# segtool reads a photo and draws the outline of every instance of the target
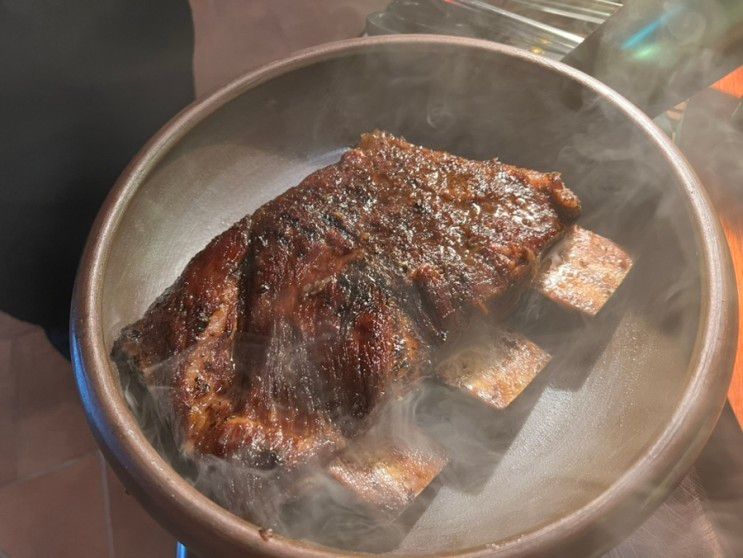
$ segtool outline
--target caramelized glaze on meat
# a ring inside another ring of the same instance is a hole
[[[148,380],[150,376],[160,370],[162,363],[175,357],[195,344],[213,338],[231,337],[236,327],[238,284],[240,268],[247,254],[251,220],[249,215],[215,238],[190,261],[176,282],[155,301],[142,319],[124,329],[115,343],[113,353],[120,365],[125,365],[139,372]]]
[[[345,153],[338,163],[321,169],[221,235],[192,260],[182,276],[138,321],[124,330],[112,351],[117,361],[137,370],[151,383],[153,367],[165,370],[165,382],[174,388],[174,408],[183,425],[187,446],[201,453],[238,456],[257,466],[293,466],[331,454],[360,432],[381,401],[410,389],[430,368],[431,351],[462,330],[472,313],[489,314],[500,320],[530,281],[542,256],[580,214],[579,201],[555,173],[545,174],[505,165],[495,160],[479,162],[415,146],[383,132],[364,134],[358,146]]]

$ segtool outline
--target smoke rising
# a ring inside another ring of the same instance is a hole
[[[583,199],[581,225],[616,241],[631,253],[635,264],[632,273],[598,316],[591,319],[559,308],[535,293],[529,293],[504,326],[524,334],[553,356],[550,363],[508,409],[497,411],[429,379],[407,396],[390,400],[375,416],[374,426],[383,440],[411,444],[420,432],[445,450],[449,463],[439,476],[401,515],[391,516],[358,501],[319,463],[287,476],[280,466],[250,467],[243,460],[201,456],[187,450],[172,409],[173,390],[167,380],[181,355],[159,365],[147,394],[134,378],[121,376],[125,393],[152,442],[185,478],[224,507],[273,532],[338,548],[379,552],[431,552],[485,544],[526,531],[590,501],[621,476],[659,432],[688,378],[687,366],[698,324],[700,283],[696,234],[689,224],[689,209],[675,187],[667,166],[643,134],[625,122],[625,116],[596,95],[587,92],[576,110],[565,104],[559,75],[507,62],[491,72],[485,55],[440,57],[420,51],[410,56],[357,59],[351,81],[343,64],[333,60],[312,70],[334,95],[308,93],[306,103],[276,120],[255,123],[257,138],[241,139],[240,148],[266,138],[266,151],[292,150],[288,138],[316,136],[319,144],[349,144],[351,134],[380,127],[416,142],[474,158],[499,157],[506,162],[563,174],[566,184]],[[280,79],[260,93],[272,101],[276,114],[293,102],[281,89]],[[237,115],[217,141],[222,141],[246,123],[238,101],[232,108]],[[314,113],[312,125],[299,130],[291,121],[303,110]],[[279,350],[290,370],[307,357],[299,352],[284,353]],[[311,91],[310,72],[299,72],[293,85]],[[488,324],[475,323],[464,341],[472,341]]]

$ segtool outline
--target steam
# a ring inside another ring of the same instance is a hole
[[[696,333],[700,291],[697,249],[683,214],[689,210],[666,186],[671,180],[662,161],[649,155],[647,138],[625,124],[625,117],[599,98],[586,94],[575,111],[556,92],[527,71],[512,91],[457,56],[416,75],[390,80],[390,94],[371,98],[347,80],[333,78],[334,66],[327,70],[331,87],[344,89],[342,107],[325,104],[307,133],[320,140],[325,133],[335,134],[336,143],[353,141],[350,134],[379,127],[405,136],[412,141],[483,159],[499,155],[504,161],[545,171],[558,170],[585,205],[581,225],[618,242],[633,255],[634,270],[598,316],[590,319],[561,309],[532,292],[504,325],[525,335],[553,356],[551,362],[507,410],[496,411],[429,378],[404,397],[388,399],[371,426],[384,434],[377,439],[410,442],[420,432],[445,450],[450,462],[436,480],[400,516],[389,516],[358,500],[333,478],[323,463],[311,463],[300,471],[286,472],[278,465],[266,468],[250,467],[239,456],[225,459],[188,453],[172,408],[173,392],[167,381],[180,356],[159,365],[153,376],[164,380],[144,388],[133,378],[122,375],[123,391],[152,442],[185,478],[222,506],[267,530],[341,549],[381,552],[433,552],[472,547],[522,533],[592,500],[616,480],[658,433],[651,429],[662,421],[643,418],[669,416],[687,378],[685,370]],[[564,112],[563,118],[525,118],[522,129],[511,128],[506,106],[492,106],[488,87],[513,100],[520,114],[529,114],[528,105],[548,107],[547,113]],[[360,61],[360,73],[400,72],[401,62],[395,59]],[[404,92],[428,80],[428,70],[437,86],[423,103]],[[491,324],[475,323],[463,337],[463,347]],[[462,85],[468,79],[481,79],[483,96],[471,96],[472,87]],[[296,351],[275,356],[296,360],[308,357]],[[357,110],[362,103],[373,103],[374,110]],[[361,115],[377,114],[375,122],[364,121]],[[635,455],[622,454],[624,445],[632,446]],[[653,374],[653,370],[677,370],[675,374]],[[560,149],[542,147],[556,142]],[[340,124],[338,114],[348,115]]]

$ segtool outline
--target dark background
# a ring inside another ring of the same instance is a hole
[[[19,0],[0,3],[0,103],[2,130],[0,137],[0,246],[4,270],[0,275],[0,308],[18,318],[44,326],[58,349],[67,353],[67,320],[72,284],[83,243],[100,204],[126,163],[154,131],[194,98],[192,66],[193,30],[190,10],[186,0],[130,1],[74,0],[59,2],[39,0]]]

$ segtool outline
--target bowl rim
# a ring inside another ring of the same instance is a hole
[[[70,335],[71,351],[77,384],[90,426],[100,446],[126,485],[164,525],[195,551],[208,547],[221,549],[220,556],[248,552],[261,556],[322,558],[340,556],[368,556],[274,535],[268,542],[261,537],[258,526],[236,516],[200,493],[164,460],[146,438],[120,390],[118,375],[109,358],[101,323],[101,287],[112,239],[129,203],[144,178],[173,146],[202,120],[249,89],[294,70],[331,59],[389,47],[404,48],[454,47],[472,49],[520,59],[573,80],[613,104],[656,146],[672,170],[686,198],[700,246],[702,296],[699,331],[689,364],[692,373],[678,406],[664,430],[624,474],[596,498],[570,513],[529,531],[494,542],[442,555],[472,558],[529,556],[578,550],[606,550],[618,540],[617,524],[625,524],[624,532],[640,524],[681,479],[704,446],[723,407],[735,352],[737,313],[735,284],[726,242],[705,190],[681,153],[642,111],[604,84],[574,68],[516,48],[484,40],[437,35],[396,35],[350,39],[309,48],[246,74],[207,97],[190,104],[157,132],[124,170],[102,206],[90,232],[77,275],[71,308]],[[642,512],[627,514],[633,508]]]

